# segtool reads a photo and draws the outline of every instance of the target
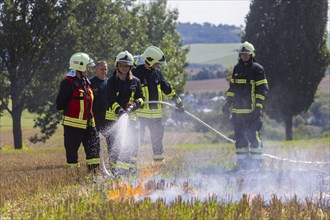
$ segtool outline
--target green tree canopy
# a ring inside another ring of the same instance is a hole
[[[22,148],[21,116],[24,108],[38,115],[35,126],[40,127],[44,136],[34,136],[31,141],[44,141],[55,132],[59,119],[53,104],[58,90],[60,80],[64,77],[65,71],[68,67],[68,62],[72,54],[79,51],[89,53],[95,60],[106,59],[111,68],[116,55],[121,51],[127,50],[134,54],[141,54],[146,47],[150,45],[158,46],[164,51],[168,64],[163,71],[177,92],[182,92],[186,77],[184,69],[187,65],[186,56],[188,49],[182,49],[182,41],[176,30],[178,13],[176,10],[170,11],[166,9],[167,0],[137,3],[133,0],[119,1],[100,0],[96,1],[91,0],[83,1],[41,0],[37,1],[31,0],[6,0],[0,4],[0,28],[1,76],[0,112],[6,110],[11,114],[13,121],[14,147],[18,149]]]
[[[325,75],[326,68],[329,64],[329,52],[326,43],[326,35],[327,11],[328,9],[327,0],[314,1],[304,0],[298,0],[294,1],[284,0],[280,1],[274,0],[265,1],[261,0],[253,0],[250,7],[250,11],[247,17],[247,22],[245,32],[242,41],[248,40],[256,47],[257,59],[265,68],[270,88],[269,97],[266,106],[266,111],[269,116],[279,121],[284,121],[286,126],[286,140],[292,140],[292,117],[308,109],[313,102],[320,82]]]

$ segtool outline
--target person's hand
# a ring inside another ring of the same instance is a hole
[[[176,108],[178,109],[175,109],[179,112],[183,113],[185,110],[184,106],[182,102],[183,101],[176,103]]]
[[[124,109],[122,108],[119,109],[117,115],[118,113],[118,117],[119,117],[126,113]]]
[[[138,100],[140,99],[135,99],[134,102],[136,106],[137,110],[138,108],[142,108],[143,106],[143,101]]]
[[[222,108],[222,112],[226,115],[230,115],[230,105],[226,103]]]
[[[184,112],[185,111],[184,106],[180,97],[176,94],[175,94],[172,99],[173,102],[175,102],[176,110],[176,111],[180,112]]]

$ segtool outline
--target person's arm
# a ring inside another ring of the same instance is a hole
[[[256,106],[254,107],[258,108],[263,109],[263,105],[267,97],[269,89],[268,87],[268,83],[266,77],[264,69],[262,66],[259,65],[257,66],[255,82],[256,84],[255,88]]]
[[[119,113],[119,110],[123,109],[117,101],[118,98],[116,92],[115,87],[115,83],[116,77],[114,76],[110,78],[107,83],[107,107],[111,109],[111,111],[117,114]]]
[[[73,91],[72,87],[69,81],[67,80],[63,80],[60,85],[60,89],[56,99],[56,106],[57,110],[61,113],[65,113],[65,110],[66,112],[68,106],[68,102],[72,99]]]
[[[136,80],[136,85],[137,83],[136,91],[134,97],[134,102],[136,106],[136,108],[141,108],[143,105],[145,98],[143,95],[141,84],[140,80],[137,77]]]

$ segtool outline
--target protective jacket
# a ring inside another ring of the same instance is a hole
[[[226,103],[232,105],[232,114],[248,114],[253,112],[256,107],[263,108],[263,104],[266,98],[268,91],[268,86],[263,67],[259,64],[252,58],[248,63],[244,63],[241,59],[239,62],[234,68],[232,76],[230,80],[230,86],[227,92],[227,96]]]
[[[133,76],[131,80],[127,78],[125,81],[120,80],[114,72],[112,77],[108,80],[107,85],[107,104],[108,108],[105,118],[113,121],[118,119],[118,112],[120,108],[126,109],[128,103],[131,102],[136,104],[139,109],[143,104],[144,98],[141,89],[141,84],[139,79]],[[136,114],[131,114],[129,115],[133,116]]]
[[[57,106],[57,110],[63,113],[62,122],[63,125],[82,129],[86,129],[88,126],[95,127],[95,123],[94,116],[92,110],[94,96],[88,79],[82,79],[82,80],[75,76],[66,76],[64,80],[61,82],[60,89],[56,102]]]
[[[169,99],[173,99],[174,97],[178,97],[175,92],[172,88],[170,84],[164,79],[162,72],[158,69],[147,69],[144,65],[140,65],[135,68],[133,72],[133,75],[140,79],[143,93],[146,102],[151,101],[163,101],[162,91],[166,95],[167,95]],[[138,117],[149,118],[162,118],[162,104],[145,104],[143,108],[137,110]]]

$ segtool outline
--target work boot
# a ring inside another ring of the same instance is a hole
[[[99,164],[90,164],[92,165],[87,165],[88,169],[88,172],[94,175],[95,175],[99,172],[100,168],[99,169]]]

